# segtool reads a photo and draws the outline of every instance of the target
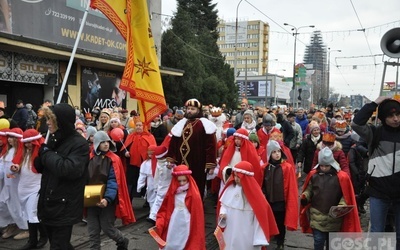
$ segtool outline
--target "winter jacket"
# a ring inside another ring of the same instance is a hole
[[[342,150],[343,150],[346,156],[347,156],[348,153],[351,147],[354,143],[354,142],[351,137],[351,133],[352,132],[348,131],[346,133],[340,136],[336,134],[336,140],[340,142],[342,146]]]
[[[295,122],[299,124],[302,129],[303,137],[306,133],[306,130],[308,126],[309,122],[306,115],[305,113],[301,119],[299,119],[296,115]]]
[[[400,199],[400,157],[400,128],[393,128],[383,124],[379,129],[372,125],[367,124],[368,120],[376,109],[378,105],[374,101],[363,106],[354,118],[351,127],[357,134],[367,142],[369,148],[375,148],[370,155],[368,164],[369,184],[367,191],[370,196],[382,199]],[[377,147],[373,147],[373,141],[378,141]],[[375,135],[376,131],[380,132],[380,135]]]
[[[24,107],[20,108],[17,108],[12,117],[12,121],[13,120],[19,125],[17,126],[23,130],[23,131],[26,130],[26,126],[28,119],[28,110]]]
[[[306,136],[306,137],[303,141],[297,155],[296,163],[299,162],[303,162],[303,171],[308,174],[314,166],[313,165],[314,154],[317,148],[317,144],[322,141],[322,134],[320,137],[317,143],[315,145],[311,139],[311,134],[310,134]]]
[[[87,166],[89,159],[89,147],[86,141],[74,128],[75,116],[75,112],[73,108],[67,104],[62,103],[54,106],[52,109],[57,118],[58,130],[53,134],[51,134],[47,144],[43,145],[39,152],[39,156],[35,160],[35,166],[38,172],[42,173],[41,187],[39,192],[38,211],[38,216],[41,222],[47,225],[54,226],[61,226],[72,225],[81,221],[83,210],[83,203],[84,189],[87,178]]]

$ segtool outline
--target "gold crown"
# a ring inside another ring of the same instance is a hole
[[[219,117],[222,113],[222,109],[218,107],[212,107],[210,110],[211,115],[214,117]]]

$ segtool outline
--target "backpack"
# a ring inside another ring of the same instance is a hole
[[[32,111],[34,110],[28,110],[28,120],[27,118],[26,128],[34,128],[36,123],[37,115]]]

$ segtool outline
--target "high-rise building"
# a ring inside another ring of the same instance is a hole
[[[268,70],[269,34],[269,24],[259,20],[251,21],[239,21],[237,27],[237,37],[236,34],[236,22],[227,22],[221,19],[218,28],[220,36],[217,43],[222,54],[225,58],[226,63],[230,64],[232,68],[234,68],[235,62],[235,44],[237,44],[236,69],[237,75],[247,70],[247,72],[253,75],[265,75]]]

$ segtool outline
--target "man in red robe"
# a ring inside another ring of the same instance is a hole
[[[189,167],[192,172],[192,175],[201,193],[204,194],[206,179],[206,174],[207,170],[211,175],[216,167],[217,150],[216,135],[215,136],[216,128],[215,124],[205,118],[203,118],[201,104],[197,99],[190,99],[185,103],[186,109],[185,118],[179,121],[171,130],[172,135],[167,155],[167,160],[172,163],[179,165],[183,164]]]

